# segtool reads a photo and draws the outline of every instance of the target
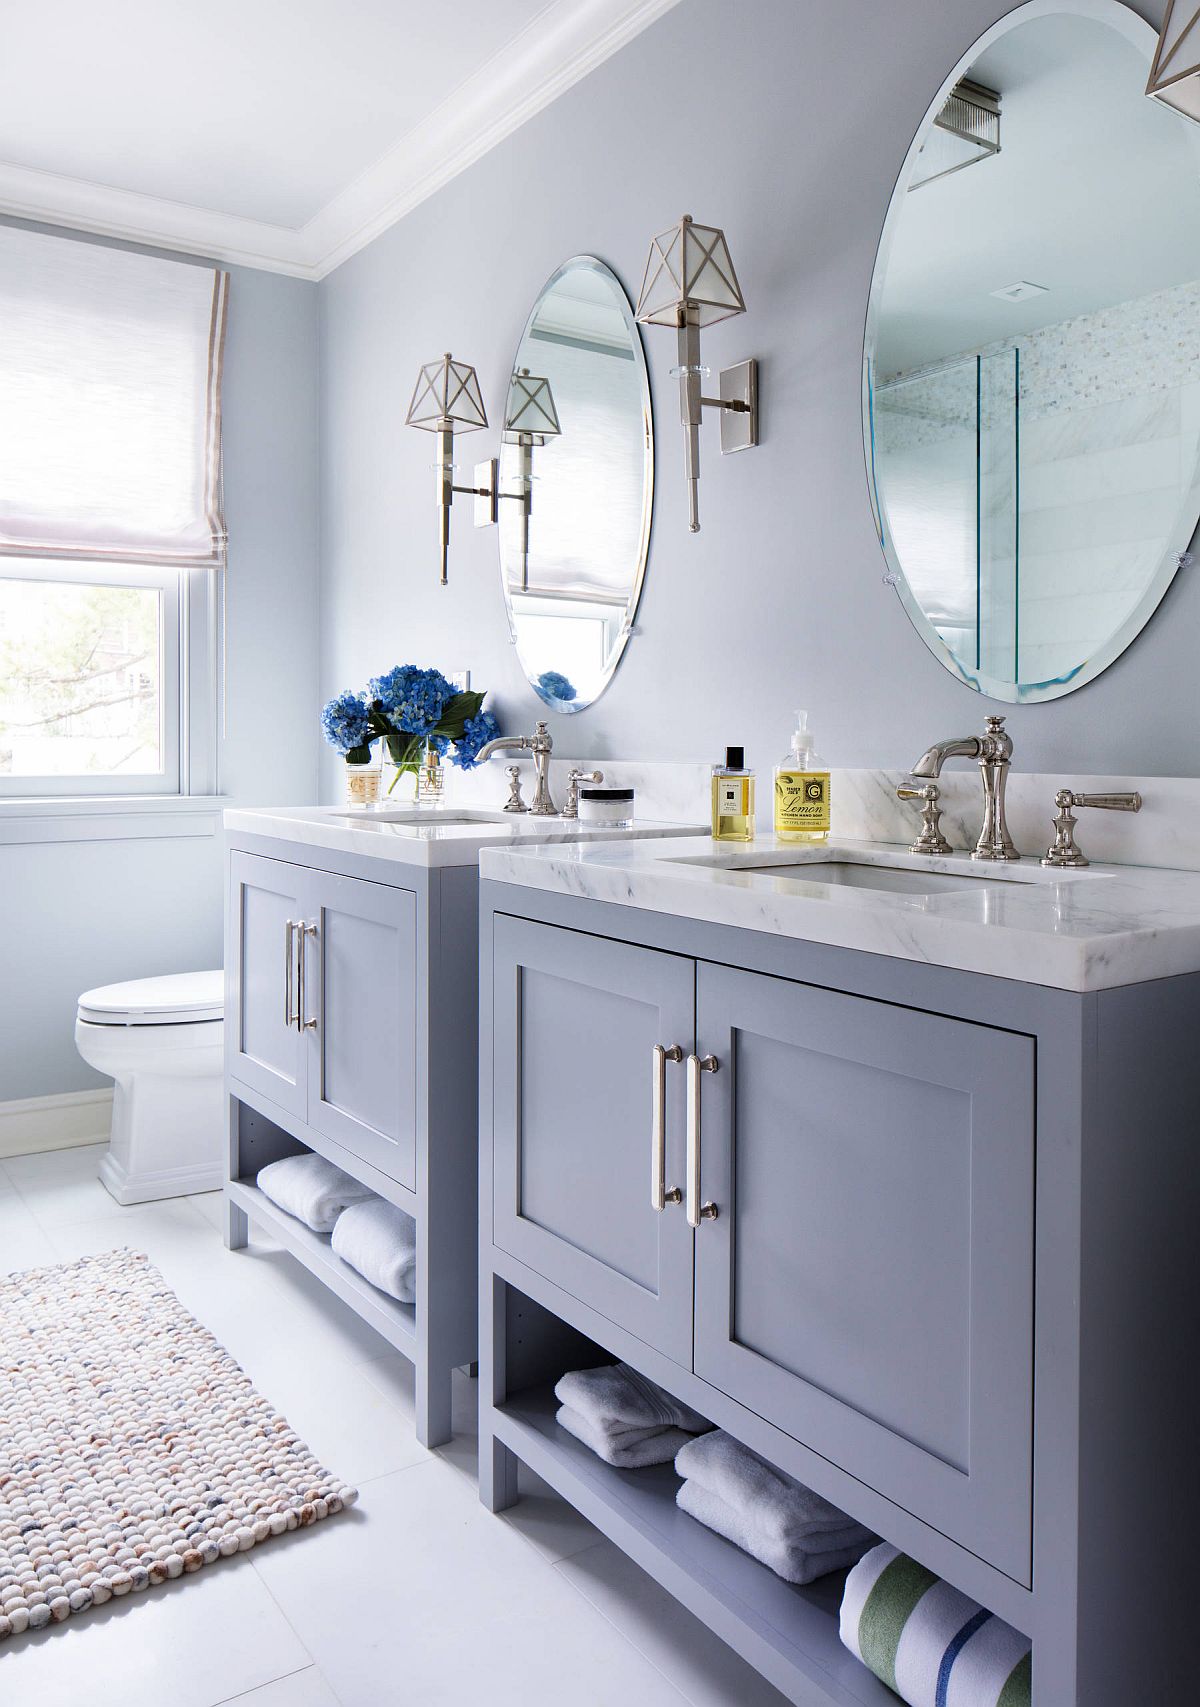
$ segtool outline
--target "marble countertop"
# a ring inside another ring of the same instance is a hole
[[[1081,992],[1200,970],[1200,872],[1096,864],[1079,871],[1050,871],[1032,857],[1009,864],[981,864],[962,854],[933,858],[911,854],[905,846],[840,838],[821,846],[785,844],[766,834],[740,847],[695,834],[682,839],[566,846],[490,846],[479,857],[482,878],[918,962]],[[957,876],[959,883],[927,893],[902,893],[804,879],[803,866],[832,861],[913,874],[893,879],[901,883]]]
[[[475,865],[483,849],[557,843],[574,847],[599,840],[618,843],[644,837],[663,838],[694,835],[699,826],[637,821],[627,830],[569,820],[513,814],[452,803],[418,812],[411,808],[315,807],[230,808],[222,815],[226,832],[264,835],[305,846],[368,856],[426,868]],[[409,822],[388,821],[386,812],[405,813]]]

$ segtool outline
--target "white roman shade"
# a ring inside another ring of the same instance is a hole
[[[113,558],[128,562],[217,567],[224,563],[225,533],[221,502],[221,365],[229,276],[224,271],[0,225],[0,556]]]

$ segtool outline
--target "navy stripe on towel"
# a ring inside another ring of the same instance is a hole
[[[948,1687],[953,1666],[961,1650],[969,1640],[994,1614],[981,1607],[961,1628],[946,1648],[939,1669],[936,1688],[935,1707],[947,1707]]]

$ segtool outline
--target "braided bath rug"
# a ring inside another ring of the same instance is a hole
[[[357,1493],[325,1471],[209,1332],[188,1313],[145,1256],[124,1249],[0,1279],[0,1638],[36,1628],[187,1573],[288,1530],[310,1524],[353,1503]]]

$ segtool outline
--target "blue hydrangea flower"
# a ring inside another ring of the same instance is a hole
[[[402,665],[394,668],[383,676],[371,679],[368,685],[372,698],[379,701],[384,712],[395,726],[410,734],[425,735],[435,728],[456,691],[443,675],[435,669],[423,670],[413,665]]]
[[[367,707],[361,695],[348,690],[327,702],[321,713],[321,722],[326,740],[343,754],[369,743],[371,733]]]
[[[480,749],[501,733],[498,722],[490,712],[480,711],[475,717],[467,720],[463,734],[455,744],[452,762],[465,770],[474,769]]]
[[[547,702],[569,703],[577,697],[577,689],[564,675],[557,671],[547,670],[540,675],[534,685],[540,696]]]

